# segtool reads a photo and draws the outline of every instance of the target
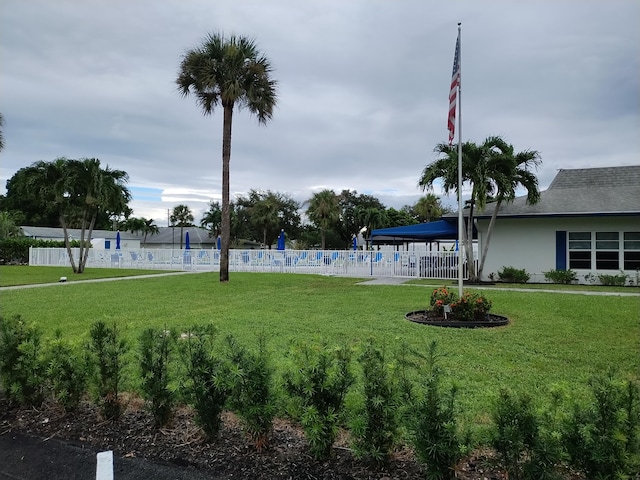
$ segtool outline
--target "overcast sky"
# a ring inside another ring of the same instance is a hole
[[[545,190],[559,169],[640,164],[640,2],[636,0],[477,1],[385,0],[254,0],[3,0],[0,4],[0,109],[5,119],[5,148],[0,155],[0,194],[16,171],[41,159],[98,157],[103,165],[129,172],[134,216],[154,218],[159,226],[167,225],[167,210],[181,203],[190,206],[198,222],[209,200],[221,201],[221,156],[222,110],[205,117],[193,98],[181,98],[174,84],[183,53],[199,45],[208,32],[251,36],[273,64],[279,99],[271,122],[264,127],[246,109],[235,113],[233,124],[231,164],[231,198],[254,189],[282,192],[302,202],[321,189],[350,189],[376,196],[389,208],[412,204],[424,193],[416,185],[423,168],[435,159],[433,147],[447,140],[448,95],[458,22],[462,22],[462,140],[481,143],[487,136],[501,135],[518,150],[539,150],[543,162],[537,176]]]

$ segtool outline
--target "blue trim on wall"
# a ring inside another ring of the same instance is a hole
[[[556,270],[567,270],[567,231],[556,231]]]

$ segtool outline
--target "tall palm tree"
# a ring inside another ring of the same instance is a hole
[[[235,106],[248,108],[251,113],[255,114],[260,123],[265,124],[271,118],[276,102],[276,82],[271,78],[272,68],[268,59],[258,51],[255,41],[245,37],[232,36],[225,38],[221,33],[208,34],[200,46],[187,52],[182,59],[180,70],[176,83],[183,97],[194,94],[205,115],[213,113],[214,107],[221,105],[223,110],[222,160],[222,244],[220,262],[220,282],[227,282],[229,278],[228,254],[230,241],[230,228],[229,169],[231,150],[232,117]]]
[[[170,216],[170,221],[172,226],[176,226],[180,227],[180,249],[184,248],[183,247],[183,235],[184,227],[193,226],[194,217],[190,209],[185,205],[177,205]]]
[[[475,210],[483,211],[488,201],[494,197],[501,202],[513,200],[517,186],[522,184],[526,188],[531,187],[531,200],[535,201],[537,189],[537,181],[528,168],[539,163],[539,155],[534,150],[513,156],[513,147],[507,144],[500,136],[489,137],[480,145],[466,141],[462,146],[462,154],[463,182],[471,183],[471,195],[468,203],[468,216],[466,220],[466,230],[462,232],[470,280],[477,282],[480,278],[480,267],[476,273],[472,243],[472,238]],[[424,188],[432,188],[435,179],[441,179],[445,193],[458,189],[457,183],[458,147],[446,144],[438,144],[434,150],[442,156],[424,169],[418,185]],[[521,163],[519,167],[515,164],[517,157]],[[486,256],[486,250],[483,246],[483,256]],[[494,226],[490,223],[490,229]]]
[[[495,204],[489,224],[480,259],[477,276],[481,279],[488,250],[497,215],[502,204],[511,202],[515,199],[517,187],[523,187],[527,193],[526,203],[530,205],[536,204],[540,199],[540,194],[537,177],[530,169],[539,167],[541,161],[539,152],[532,150],[527,150],[515,154],[513,146],[507,143],[500,137],[490,137],[484,143],[489,153],[488,160],[492,174],[491,180],[494,185],[495,197]]]
[[[220,233],[221,223],[221,208],[219,202],[210,201],[209,205],[209,209],[204,213],[202,218],[200,222],[200,226],[209,230],[211,236],[216,237]]]
[[[314,194],[308,202],[308,207],[306,211],[308,218],[320,229],[321,235],[321,247],[324,251],[326,242],[326,231],[334,225],[340,219],[340,209],[339,198],[333,190],[326,189]]]
[[[469,201],[469,213],[466,224],[467,228],[461,232],[470,279],[477,280],[476,276],[473,250],[472,246],[473,232],[473,222],[474,208],[478,203],[483,204],[486,200],[486,196],[489,192],[490,186],[487,179],[483,174],[484,169],[482,164],[486,154],[482,147],[472,142],[465,142],[462,146],[462,158],[463,182],[471,183],[472,188],[471,197]],[[434,150],[440,157],[425,167],[419,180],[418,184],[423,190],[432,188],[435,181],[441,178],[444,191],[447,194],[455,190],[458,196],[462,194],[458,190],[458,157],[457,146],[451,146],[444,143],[439,143]]]

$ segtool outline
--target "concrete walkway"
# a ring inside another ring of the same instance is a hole
[[[587,295],[600,296],[611,296],[640,297],[640,288],[638,292],[614,292],[598,291],[576,290],[554,289],[540,289],[528,288],[506,287],[500,287],[489,285],[464,285],[464,289],[476,289],[502,291],[529,292],[533,293],[540,292],[544,293],[565,294]],[[406,281],[414,280],[401,277],[379,277],[374,279],[361,282],[357,285],[401,285],[409,287],[429,288],[433,288],[433,285],[410,284],[405,284]],[[451,288],[458,288],[452,285]]]
[[[597,296],[609,296],[640,297],[640,289],[636,292],[613,292],[578,290],[550,289],[516,288],[518,287],[498,287],[490,285],[465,285],[464,288],[469,289],[495,290],[497,291],[538,292],[560,294],[592,295]],[[59,286],[86,283],[92,283],[116,281],[150,278],[165,276],[185,275],[203,273],[208,273],[210,272],[187,271],[172,272],[132,276],[105,278],[82,280],[75,280],[71,282],[61,282],[0,287],[0,292],[4,291],[44,287]],[[357,285],[400,285],[409,287],[428,288],[432,288],[434,285],[408,284],[405,283],[409,281],[414,280],[414,278],[399,277],[376,277],[369,280],[362,281]]]

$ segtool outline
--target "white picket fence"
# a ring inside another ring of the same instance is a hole
[[[318,274],[363,277],[408,277],[453,280],[458,278],[458,252],[434,252],[326,250],[235,250],[229,250],[229,270],[233,272],[269,272]],[[215,249],[149,249],[108,251],[90,248],[86,268],[123,268],[183,271],[219,271],[220,261],[220,252]],[[63,248],[37,248],[31,247],[29,257],[29,264],[36,266],[72,266],[67,251]],[[79,248],[71,250],[77,265]],[[463,278],[467,278],[466,267]]]

